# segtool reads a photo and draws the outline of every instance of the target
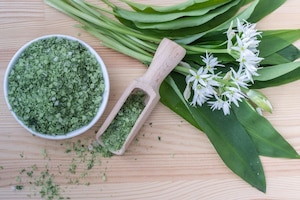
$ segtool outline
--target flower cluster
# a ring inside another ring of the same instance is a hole
[[[258,40],[258,36],[260,36],[262,32],[258,32],[255,28],[256,24],[251,24],[245,21],[242,24],[240,20],[237,20],[237,30],[232,29],[233,24],[232,22],[227,32],[227,37],[228,41],[227,49],[230,55],[234,57],[239,64],[239,74],[244,74],[248,80],[244,80],[253,82],[252,76],[258,76],[257,72],[259,64],[263,59],[259,57],[259,53],[258,46],[261,40]]]
[[[217,69],[219,67],[226,67],[218,62],[218,59],[206,51],[206,55],[201,57],[204,64],[204,66],[200,66],[198,70],[191,68],[190,73],[186,78],[186,83],[187,85],[183,95],[187,101],[193,95],[191,103],[192,107],[197,105],[201,106],[205,103],[208,103],[212,110],[222,110],[225,115],[230,114],[230,109],[232,103],[238,106],[240,101],[248,97],[247,94],[249,85],[253,82],[253,76],[258,76],[257,70],[259,69],[259,63],[263,60],[259,56],[259,52],[258,48],[259,42],[258,37],[261,33],[255,29],[255,24],[251,24],[245,21],[243,23],[239,20],[237,20],[237,28],[233,30],[233,22],[227,31],[227,52],[236,60],[236,66],[229,68],[227,73],[222,73],[222,71]]]

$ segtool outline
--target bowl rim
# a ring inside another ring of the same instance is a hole
[[[99,54],[88,44],[82,40],[69,35],[59,34],[51,34],[38,37],[24,44],[14,55],[10,61],[7,67],[4,78],[4,94],[5,100],[10,112],[20,125],[32,134],[39,137],[47,139],[55,140],[59,140],[71,138],[82,134],[88,130],[94,125],[95,125],[103,114],[107,106],[109,98],[110,88],[110,84],[108,72],[105,64]],[[24,51],[27,48],[33,43],[40,40],[45,39],[51,38],[53,37],[59,37],[78,42],[86,48],[90,53],[94,55],[97,61],[99,62],[103,77],[104,81],[105,88],[102,97],[101,105],[100,105],[96,114],[89,124],[85,125],[80,128],[67,133],[63,135],[49,135],[37,132],[31,129],[24,124],[18,117],[14,111],[13,111],[8,99],[8,77],[17,60]]]

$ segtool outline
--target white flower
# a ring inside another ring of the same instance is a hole
[[[199,84],[195,89],[194,87],[194,95],[193,99],[191,103],[192,106],[196,106],[197,105],[201,106],[212,96],[211,91],[208,91],[210,90],[204,87]]]
[[[244,38],[243,35],[241,39],[243,43],[247,44],[247,46],[248,50],[249,50],[256,54],[259,54],[258,45],[259,47],[260,40],[258,40],[255,38],[246,38],[248,37]]]
[[[240,55],[243,54],[250,52],[252,52],[249,48],[249,47],[251,43],[251,41],[248,41],[246,42],[241,39],[240,36],[236,35],[236,38],[237,42],[236,46],[233,46],[230,48],[238,52]]]
[[[243,25],[239,19],[237,19],[237,25],[238,33],[242,35],[242,39],[253,40],[253,39],[256,40],[257,36],[261,36],[261,32],[259,32],[254,28],[256,28],[256,24],[252,24],[244,20],[242,21],[244,21]]]
[[[225,93],[224,91],[222,94],[223,97],[224,95],[227,99],[227,100],[230,104],[233,103],[238,107],[239,106],[238,101],[240,101],[241,102],[244,97],[243,93],[237,88],[235,87],[226,87]]]
[[[188,101],[189,97],[190,99],[191,93],[191,89],[189,84],[187,83],[186,87],[183,93],[183,95],[186,101]]]
[[[200,67],[196,73],[194,70],[190,70],[191,75],[188,81],[189,82],[194,82],[192,88],[196,88],[199,83],[204,86],[206,85],[206,79],[210,77],[210,75],[206,72],[209,72],[202,67]]]
[[[228,101],[224,100],[220,99],[222,98],[217,98],[216,101],[209,101],[208,103],[213,111],[216,110],[221,110],[222,108],[224,115],[229,115],[230,113],[230,103]]]
[[[258,76],[259,74],[257,72],[259,64],[262,60],[263,59],[259,57],[252,52],[248,51],[244,53],[243,53],[239,59],[236,60],[240,63],[240,67],[243,67],[246,74],[249,80],[253,81],[252,76]]]
[[[240,20],[237,20],[237,29],[235,32],[235,36],[231,37],[231,41],[234,37],[236,42],[232,45],[229,51],[229,52],[232,56],[236,58],[236,60],[239,64],[240,67],[239,72],[233,75],[238,75],[244,78],[246,77],[249,81],[253,82],[253,76],[258,76],[259,74],[257,72],[259,65],[262,60],[263,59],[258,56],[259,52],[258,48],[257,48],[260,42],[260,41],[256,38],[262,34],[255,29],[255,24],[251,24],[245,21],[242,24]],[[235,76],[235,85],[238,81],[241,85],[242,83],[243,82],[237,80]]]
[[[227,37],[227,51],[235,60],[238,66],[236,71],[234,66],[222,77],[220,76],[225,70],[217,70],[217,67],[225,67],[218,60],[218,58],[213,56],[212,54],[208,52],[203,56],[201,56],[204,66],[200,66],[198,70],[192,69],[189,70],[190,74],[186,78],[186,87],[183,94],[184,98],[188,101],[192,95],[191,106],[201,106],[207,102],[212,110],[222,110],[225,116],[230,114],[231,103],[238,107],[241,101],[246,97],[254,102],[256,99],[251,99],[249,94],[244,94],[244,92],[249,90],[248,88],[250,83],[253,82],[253,76],[258,76],[257,70],[259,69],[259,65],[262,60],[259,56],[258,46],[260,42],[257,38],[262,34],[255,29],[255,24],[251,24],[245,21],[237,20],[237,28],[233,29],[233,21],[230,25],[226,33]],[[268,101],[263,101],[263,106],[270,108]]]
[[[211,73],[213,74],[215,69],[215,67],[219,66],[224,67],[224,65],[220,64],[219,63],[218,59],[215,57],[210,53],[206,52],[206,56],[204,57],[205,56],[201,56],[202,60],[205,64],[206,65],[206,69]]]
[[[215,94],[214,85],[215,85],[219,84],[217,82],[213,80],[214,74],[209,74],[207,70],[202,67],[201,67],[196,71],[192,70],[191,68],[190,73],[191,74],[186,77],[186,83],[187,85],[185,89],[183,94],[185,99],[188,100],[192,94],[191,88],[193,91],[193,99],[191,103],[191,105],[195,106],[198,105],[202,106],[211,96]]]
[[[248,88],[248,82],[250,81],[248,77],[244,72],[243,74],[242,68],[241,66],[237,72],[232,68],[231,69],[231,79],[236,86],[240,89],[240,87],[247,88]]]

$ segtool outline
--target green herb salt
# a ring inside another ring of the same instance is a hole
[[[123,145],[126,140],[127,137],[138,118],[145,107],[145,99],[146,95],[143,91],[139,90],[135,91],[131,94],[129,96],[109,126],[103,134],[102,137],[102,141],[104,146],[109,149],[113,151],[116,151],[120,149]]]
[[[32,187],[32,189],[37,190],[38,190],[40,195],[42,199],[50,200],[59,199],[70,199],[68,198],[64,198],[61,193],[63,192],[60,186],[54,181],[55,177],[54,174],[50,174],[49,169],[48,171],[48,166],[45,166],[45,169],[39,173],[37,172],[38,168],[37,168],[36,164],[35,164],[30,167],[26,169],[25,168],[20,170],[19,174],[16,178],[16,179],[17,184],[11,188],[14,190],[22,190],[29,182]],[[22,176],[26,171],[27,179],[23,176]],[[24,181],[21,181],[23,177]]]
[[[60,186],[54,182],[54,175],[49,173],[48,168],[46,171],[42,171],[39,176],[36,180],[34,184],[39,187],[40,187],[40,192],[39,190],[40,196],[44,199],[50,200],[57,199],[65,199],[61,194],[62,191],[61,190]]]
[[[17,190],[22,190],[24,186],[22,185],[16,185],[15,188]]]
[[[102,101],[102,96],[105,87],[102,72],[96,58],[90,53],[88,49],[78,42],[59,37],[54,37],[38,40],[27,47],[17,60],[8,77],[8,98],[13,110],[21,121],[27,126],[33,130],[44,134],[55,135],[62,135],[88,124],[96,114],[99,106]]]

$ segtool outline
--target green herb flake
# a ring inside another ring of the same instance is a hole
[[[81,174],[81,178],[87,177],[88,175],[88,173],[86,171]]]
[[[50,37],[52,38],[42,39],[34,42],[25,49],[16,62],[9,74],[8,79],[8,98],[13,110],[21,121],[27,126],[33,130],[44,134],[53,135],[62,135],[75,130],[89,123],[97,113],[98,108],[102,101],[102,96],[105,88],[102,71],[99,64],[94,56],[82,45],[78,42],[58,37]]]
[[[16,185],[15,188],[17,190],[21,190],[25,187],[22,185]]]
[[[35,171],[38,169],[37,165],[35,164],[31,166],[32,170]]]
[[[72,154],[75,156],[72,160],[72,161],[68,170],[70,174],[76,174],[76,169],[82,166],[83,166],[84,170],[81,174],[80,179],[81,179],[85,178],[88,174],[87,170],[91,170],[96,165],[96,161],[98,160],[100,164],[100,157],[110,157],[113,155],[110,151],[99,145],[97,141],[93,140],[94,141],[86,140],[77,140],[77,141],[70,143],[71,142],[66,142],[65,144],[66,148],[65,153]],[[79,178],[78,181],[79,183]],[[73,180],[72,183],[74,182]]]
[[[73,151],[72,150],[71,148],[67,148],[65,151],[65,153],[69,153]]]
[[[76,164],[74,161],[73,159],[73,161],[69,168],[69,172],[73,174],[77,173],[76,172],[77,165]]]
[[[40,192],[41,197],[48,200],[57,199],[64,199],[61,194],[61,189],[59,185],[54,182],[54,175],[49,173],[49,172],[47,169],[46,171],[42,171],[40,175],[35,183],[36,186],[40,186],[41,188],[39,194]]]
[[[137,137],[135,140],[136,145],[137,143],[138,145],[139,140]]]
[[[48,156],[47,150],[44,148],[42,151],[42,155],[45,160]]]
[[[119,150],[123,145],[127,137],[135,123],[138,118],[143,110],[145,106],[145,100],[146,96],[145,92],[141,91],[142,90],[138,90],[136,91],[135,91],[131,94],[129,96],[111,123],[102,136],[102,140],[105,147],[113,151]]]
[[[100,154],[104,157],[112,157],[113,155],[108,149],[100,145],[98,142],[94,141],[92,145],[93,145],[93,148],[95,152]]]
[[[105,173],[103,173],[102,177],[102,181],[105,182],[107,181],[107,177]]]
[[[33,171],[29,171],[26,173],[28,177],[32,177],[32,176],[34,172]]]
[[[93,168],[94,164],[94,160],[95,160],[93,156],[92,157],[88,162],[87,167],[88,171],[89,170]]]
[[[26,172],[26,169],[24,168],[20,170],[20,174],[24,174],[22,173]]]
[[[3,170],[5,168],[2,166],[0,166],[0,170]]]
[[[20,176],[18,176],[15,178],[16,182],[20,183],[22,180]]]

